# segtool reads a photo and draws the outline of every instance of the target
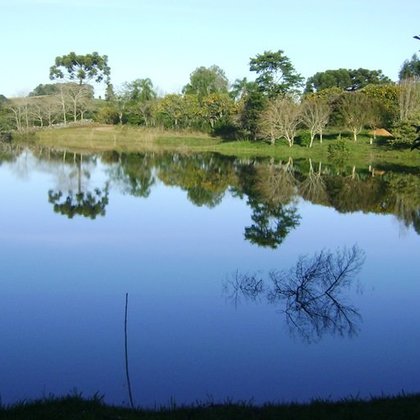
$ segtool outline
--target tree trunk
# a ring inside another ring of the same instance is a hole
[[[315,136],[315,132],[312,132],[311,130],[310,135],[311,136],[309,148],[312,148]]]

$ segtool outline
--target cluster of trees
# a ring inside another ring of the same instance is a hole
[[[388,128],[398,136],[410,140],[415,131],[410,126],[420,123],[420,62],[416,54],[402,64],[399,83],[394,83],[379,70],[355,69],[328,70],[316,73],[304,83],[303,77],[299,74],[283,51],[266,51],[250,59],[250,70],[256,74],[255,81],[249,81],[245,78],[230,84],[223,70],[219,66],[199,67],[191,73],[189,81],[184,87],[182,93],[159,96],[150,78],[137,79],[116,89],[112,86],[107,58],[96,53],[81,55],[73,53],[57,58],[50,70],[50,77],[56,83],[37,86],[26,98],[0,98],[0,119],[3,125],[21,131],[36,127],[43,127],[89,119],[103,123],[130,124],[178,129],[195,129],[208,131],[221,136],[256,140],[260,139],[274,142],[283,137],[291,147],[294,143],[298,130],[304,127],[308,132],[308,146],[312,145],[317,134],[321,142],[324,129],[328,126],[344,128],[352,132],[355,141],[363,128]],[[94,99],[92,83],[104,82],[106,86],[105,99]]]

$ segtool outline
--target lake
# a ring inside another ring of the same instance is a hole
[[[0,154],[0,183],[3,201],[0,211],[0,356],[0,396],[3,403],[73,392],[104,395],[105,402],[129,405],[128,372],[134,404],[145,407],[202,402],[249,401],[254,403],[300,401],[420,392],[420,169],[389,166],[358,168],[341,161],[332,164],[302,160],[243,160],[213,155],[106,154],[90,156],[37,148],[4,148]]]

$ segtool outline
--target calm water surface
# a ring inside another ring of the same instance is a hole
[[[128,358],[134,404],[145,406],[202,401],[251,400],[255,403],[371,395],[420,392],[420,304],[420,172],[403,173],[394,168],[382,168],[374,177],[368,168],[337,168],[309,161],[294,162],[242,161],[212,156],[103,155],[91,157],[40,150],[2,153],[0,175],[2,202],[0,210],[0,394],[2,403],[78,391],[87,397],[99,391],[108,403],[129,404],[124,353],[124,319],[125,293],[129,293],[128,322]],[[342,270],[354,251],[353,272]],[[322,275],[309,275],[317,262],[323,268]]]

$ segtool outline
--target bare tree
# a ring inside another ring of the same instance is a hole
[[[352,132],[354,141],[357,142],[357,137],[365,126],[369,123],[370,117],[368,110],[370,109],[371,104],[369,98],[361,92],[355,93],[347,93],[343,95],[340,104],[340,111],[343,117],[345,126]]]
[[[43,109],[44,117],[49,127],[50,127],[56,122],[60,115],[60,105],[57,101],[57,100],[56,96],[50,95],[43,97],[42,103],[41,105]]]
[[[277,138],[285,138],[289,144],[289,148],[293,146],[297,131],[297,128],[300,121],[300,107],[294,100],[288,97],[277,97],[269,102],[266,109],[261,116],[260,127],[261,134],[270,139],[272,144],[274,144]]]
[[[25,97],[19,98],[14,98],[9,101],[7,107],[13,115],[14,124],[16,128],[16,130],[21,132],[29,129],[30,125],[29,98]]]
[[[311,138],[309,147],[312,147],[314,139],[316,134],[318,134],[320,139],[320,143],[322,144],[322,140],[323,130],[328,123],[331,112],[330,106],[328,105],[327,101],[320,98],[308,98],[303,101],[302,105],[301,114],[301,120],[304,124],[310,131],[310,136]]]
[[[92,98],[93,96],[93,91],[91,87],[87,85],[82,85],[74,83],[67,83],[63,88],[65,97],[70,106],[69,107],[72,111],[73,117],[73,121],[76,122],[79,114],[82,121],[83,116],[86,107]]]
[[[399,98],[400,120],[402,122],[410,120],[413,117],[420,113],[420,82],[418,78],[409,78],[401,80],[399,87]]]
[[[60,105],[61,111],[63,117],[63,121],[64,125],[67,125],[67,105],[65,89],[65,83],[60,83],[59,86],[58,92],[56,96],[58,104]]]

